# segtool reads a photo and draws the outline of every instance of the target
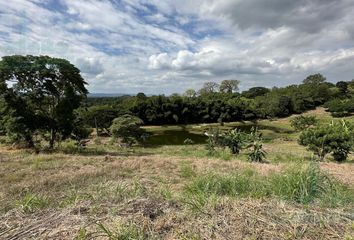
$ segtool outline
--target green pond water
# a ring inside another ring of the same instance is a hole
[[[150,145],[183,145],[185,140],[188,138],[192,140],[196,144],[202,144],[206,143],[207,136],[205,136],[203,131],[197,132],[193,132],[183,129],[179,130],[167,130],[155,132],[147,139],[147,144]],[[275,133],[287,133],[287,130],[269,126],[248,124],[246,125],[237,126],[237,128],[245,132],[250,132],[253,127],[257,127],[260,130],[269,130]]]

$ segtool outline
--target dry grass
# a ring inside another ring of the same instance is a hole
[[[0,239],[72,239],[76,236],[83,236],[87,239],[109,239],[99,230],[98,221],[116,232],[120,225],[135,223],[147,237],[154,239],[329,239],[342,239],[353,234],[354,212],[348,212],[348,208],[326,209],[315,205],[306,207],[272,199],[257,200],[249,199],[220,198],[215,202],[206,205],[202,212],[194,212],[184,203],[182,191],[184,186],[190,182],[193,175],[208,172],[225,174],[252,168],[263,176],[273,172],[281,172],[289,163],[284,162],[264,164],[259,164],[236,160],[226,161],[215,158],[181,157],[149,153],[145,155],[140,152],[123,154],[101,155],[74,155],[57,153],[37,155],[18,150],[0,149],[0,204],[1,208],[0,223]],[[352,184],[354,164],[323,163],[320,167],[345,183]],[[23,200],[29,193],[40,200],[45,199],[49,204],[25,203],[29,205],[34,204],[29,208],[24,208]],[[185,175],[183,171],[192,171]],[[181,166],[187,166],[186,170]]]
[[[126,204],[126,208],[116,214],[109,214],[93,217],[85,211],[89,206],[84,205],[60,211],[54,210],[47,210],[27,215],[17,211],[13,211],[2,217],[0,227],[0,237],[7,239],[72,239],[85,229],[85,239],[108,239],[97,226],[97,222],[102,223],[113,231],[123,224],[134,223],[146,234],[146,238],[157,239],[341,239],[353,236],[354,232],[352,227],[353,215],[335,210],[326,210],[311,208],[306,210],[302,207],[289,205],[282,202],[254,200],[236,200],[224,199],[214,206],[208,208],[208,215],[190,212],[174,204],[148,199],[137,199]]]

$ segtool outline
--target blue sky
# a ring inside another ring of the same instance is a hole
[[[48,55],[67,59],[79,67],[88,83],[90,92],[111,93],[180,93],[189,88],[197,89],[206,81],[221,81],[225,79],[237,79],[241,81],[241,89],[257,86],[282,86],[301,82],[307,75],[319,72],[325,75],[329,81],[350,80],[354,78],[354,1],[350,0],[206,0],[79,0],[12,0],[0,2],[0,56],[19,54]]]

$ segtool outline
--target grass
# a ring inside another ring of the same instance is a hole
[[[196,176],[196,173],[194,169],[193,168],[193,167],[190,162],[184,161],[182,161],[180,167],[180,174],[182,178],[190,178]]]
[[[26,213],[30,213],[35,211],[38,210],[45,208],[49,206],[50,202],[46,197],[44,197],[37,195],[29,193],[28,193],[21,198],[21,199],[17,201],[16,205],[22,210]]]
[[[113,230],[101,223],[100,224],[99,222],[98,227],[103,236],[108,238],[110,240],[145,240],[150,239],[143,229],[140,227],[132,223],[119,226],[118,228]]]
[[[187,198],[190,196],[196,199],[201,203],[206,203],[206,200],[201,200],[201,197],[220,196],[262,198],[276,197],[282,199],[291,201],[296,203],[307,204],[317,202],[322,205],[335,207],[353,203],[354,195],[354,191],[350,189],[346,186],[334,180],[320,171],[318,165],[311,164],[300,167],[299,166],[291,168],[282,173],[274,173],[267,176],[261,176],[252,170],[248,170],[225,175],[221,175],[209,173],[195,178],[191,184],[187,185],[185,191]]]

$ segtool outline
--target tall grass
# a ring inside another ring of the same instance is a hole
[[[299,167],[293,167],[282,173],[274,173],[267,176],[262,176],[250,170],[227,175],[207,174],[196,177],[185,189],[185,197],[192,200],[199,199],[199,205],[203,205],[207,202],[207,198],[214,196],[245,197],[263,198],[266,197],[274,197],[302,204],[314,203],[315,202],[327,206],[335,206],[354,203],[354,191],[350,189],[346,186],[332,179],[328,176],[320,171],[317,164],[313,163]],[[200,200],[202,195],[206,198],[202,201]]]

